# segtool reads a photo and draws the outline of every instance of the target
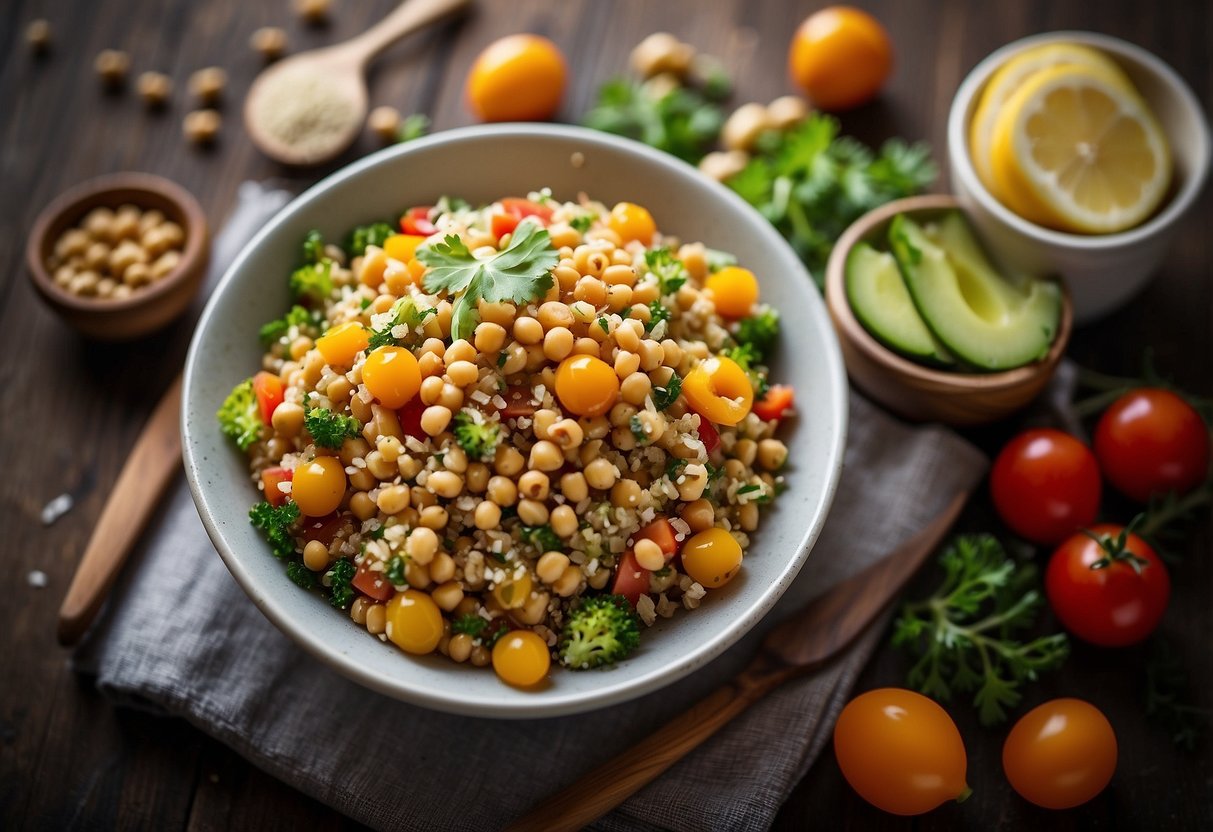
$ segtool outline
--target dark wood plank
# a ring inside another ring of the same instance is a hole
[[[283,25],[295,51],[353,35],[393,5],[391,0],[340,3],[329,27],[305,27],[280,3],[202,2],[14,0],[0,17],[0,113],[0,228],[0,336],[7,351],[0,365],[0,437],[6,465],[0,495],[11,587],[0,598],[10,657],[0,690],[0,826],[7,828],[356,828],[355,824],[269,777],[185,723],[113,709],[71,674],[53,639],[54,612],[110,486],[141,424],[184,355],[189,321],[136,345],[96,346],[71,335],[38,303],[21,272],[23,238],[40,206],[72,183],[110,170],[139,169],[167,175],[196,193],[216,228],[230,208],[241,180],[275,178],[301,189],[324,173],[287,171],[261,158],[243,137],[238,103],[260,64],[244,42],[257,25]],[[469,18],[411,38],[382,55],[371,75],[371,103],[430,113],[438,129],[470,123],[461,88],[474,54],[494,37],[517,31],[541,31],[567,51],[572,74],[561,118],[574,121],[590,104],[598,82],[625,69],[629,48],[652,30],[666,29],[727,61],[737,83],[736,103],[789,93],[784,47],[794,26],[819,3],[777,0],[504,2],[483,0]],[[1028,705],[1055,695],[1087,696],[1104,708],[1119,732],[1122,764],[1113,788],[1088,807],[1067,814],[1036,811],[1011,794],[998,764],[1003,731],[979,728],[963,706],[952,707],[968,744],[973,799],[914,822],[873,811],[848,790],[828,750],[797,788],[775,824],[780,829],[802,829],[811,823],[871,829],[1022,828],[1199,828],[1213,825],[1213,766],[1207,741],[1198,754],[1185,757],[1140,716],[1140,650],[1114,654],[1079,648],[1067,666],[1032,690]],[[1207,4],[1110,1],[1095,8],[1078,0],[989,4],[946,0],[930,3],[861,2],[884,22],[896,41],[897,69],[880,101],[842,117],[844,130],[872,144],[894,135],[928,139],[944,166],[944,124],[951,95],[966,72],[989,51],[1020,35],[1060,28],[1090,28],[1139,42],[1171,62],[1207,106],[1213,98],[1213,70],[1208,61],[1213,15]],[[1208,194],[1181,229],[1160,276],[1138,301],[1100,325],[1077,333],[1071,353],[1081,362],[1112,372],[1132,372],[1145,345],[1153,346],[1159,368],[1193,391],[1213,391],[1213,210]],[[1197,704],[1210,707],[1213,668],[1207,657],[1213,624],[1213,570],[1207,512],[1189,538],[1164,630],[1186,659]],[[231,77],[222,140],[209,152],[190,148],[179,137],[189,71],[211,64],[224,65]],[[130,50],[134,71],[167,70],[178,84],[172,105],[161,115],[146,114],[131,87],[119,95],[101,95],[90,67],[95,53],[106,46]],[[906,659],[886,648],[880,650],[860,681],[860,689],[901,683]],[[51,19],[57,45],[45,59],[32,59],[21,43],[23,24],[38,15]],[[77,508],[51,528],[37,518],[44,502],[64,491],[77,495]],[[332,169],[377,147],[365,135]],[[973,434],[991,450],[1006,434],[1006,427]],[[25,576],[36,568],[50,577],[47,589],[30,588]],[[989,527],[989,513],[979,507],[964,521],[972,528]],[[924,575],[914,591],[926,592],[933,579]]]

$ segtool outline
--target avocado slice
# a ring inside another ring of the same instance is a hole
[[[848,302],[856,317],[867,331],[886,346],[914,360],[949,365],[953,359],[929,330],[916,309],[894,258],[890,253],[877,251],[864,241],[853,246],[847,257],[845,272],[845,285]]]
[[[1050,280],[1030,279],[1018,287],[1000,275],[989,262],[961,216],[954,211],[943,217],[932,241],[922,227],[903,214],[894,217],[889,229],[889,243],[914,303],[927,327],[957,357],[981,370],[996,371],[1025,365],[1046,355],[1058,330],[1061,307],[1060,287]]]

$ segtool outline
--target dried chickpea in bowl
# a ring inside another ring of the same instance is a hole
[[[265,348],[260,369],[217,402],[219,427],[243,452],[263,498],[249,513],[296,584],[322,593],[368,633],[411,654],[439,653],[457,662],[492,668],[503,683],[530,690],[552,677],[552,667],[582,670],[617,663],[640,645],[645,628],[664,618],[693,613],[740,574],[763,511],[783,490],[787,448],[776,433],[791,411],[791,389],[770,397],[767,363],[778,337],[778,315],[761,302],[757,278],[729,255],[664,236],[654,216],[639,203],[560,202],[543,190],[477,207],[451,197],[352,229],[339,249],[312,231],[302,243],[301,266],[288,275],[294,305],[257,332]]]

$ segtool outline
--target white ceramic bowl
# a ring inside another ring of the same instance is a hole
[[[1150,52],[1125,41],[1096,33],[1062,31],[1027,37],[1004,46],[980,62],[962,82],[951,106],[946,130],[952,188],[987,242],[1005,263],[1031,273],[1060,275],[1066,280],[1072,297],[1076,324],[1092,322],[1121,306],[1146,285],[1164,258],[1180,218],[1189,210],[1207,178],[1210,162],[1210,131],[1195,95],[1173,70]],[[1018,216],[993,196],[978,177],[969,155],[969,124],[988,78],[1013,55],[1040,44],[1071,41],[1101,50],[1124,70],[1154,111],[1169,141],[1174,165],[1173,183],[1164,204],[1146,223],[1125,232],[1105,235],[1075,235],[1041,227]]]
[[[613,704],[669,684],[715,658],[768,612],[801,568],[825,520],[843,460],[847,386],[839,348],[819,294],[793,252],[762,217],[732,193],[680,161],[633,142],[578,128],[543,125],[505,125],[454,130],[381,151],[337,172],[294,200],[248,244],[228,271],[204,311],[188,355],[184,383],[183,428],[185,468],[203,522],[220,555],[250,598],[279,628],[315,656],[361,684],[391,696],[441,710],[480,716],[511,717],[556,716]],[[444,193],[484,202],[506,195],[521,195],[545,185],[566,200],[583,191],[610,204],[624,199],[647,205],[664,231],[732,252],[758,275],[764,299],[782,311],[785,321],[774,366],[776,379],[796,386],[801,413],[783,431],[790,450],[789,487],[763,519],[740,575],[723,590],[712,592],[700,608],[649,628],[635,655],[606,672],[552,671],[550,685],[538,691],[522,691],[502,684],[490,670],[457,665],[440,656],[414,658],[371,636],[318,595],[295,587],[246,517],[259,495],[250,483],[244,457],[220,434],[213,415],[230,388],[261,366],[257,328],[289,307],[287,280],[306,230],[317,227],[329,239],[340,239],[353,225],[396,215],[410,205],[431,203]]]

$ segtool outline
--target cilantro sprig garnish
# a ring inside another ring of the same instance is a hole
[[[551,245],[549,232],[534,221],[523,221],[515,230],[509,247],[487,259],[476,259],[458,235],[447,235],[443,241],[423,245],[417,251],[416,258],[429,268],[423,280],[426,291],[434,295],[443,291],[456,296],[452,311],[451,336],[453,340],[470,339],[478,320],[477,303],[481,299],[491,302],[527,303],[542,297],[553,284],[551,269],[558,263],[558,254]]]
[[[1069,650],[1066,634],[1045,635],[1026,642],[1014,638],[1015,631],[1030,628],[1043,601],[1035,568],[1009,558],[998,540],[989,535],[962,535],[945,548],[939,560],[945,574],[944,581],[928,599],[906,603],[894,625],[893,644],[905,648],[918,659],[907,675],[908,685],[936,699],[949,700],[955,692],[972,693],[980,721],[987,726],[1006,720],[1007,710],[1019,704],[1022,684],[1036,679],[1039,672],[1059,667]]]
[[[683,263],[668,248],[663,247],[645,251],[645,262],[649,272],[657,279],[659,294],[663,297],[674,293],[684,285],[689,275]]]

